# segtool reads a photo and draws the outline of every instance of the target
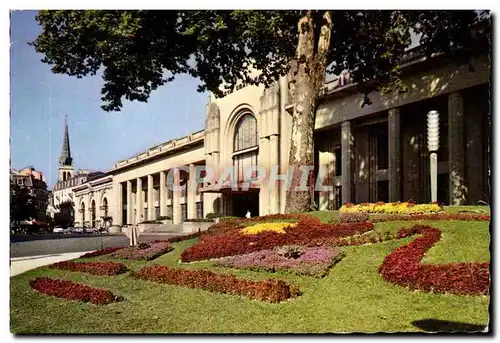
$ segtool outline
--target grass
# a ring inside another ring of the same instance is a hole
[[[172,244],[175,249],[152,262],[123,261],[130,269],[137,270],[146,265],[154,263],[181,268],[207,268],[222,273],[231,273],[242,277],[254,279],[279,278],[299,286],[303,293],[300,297],[280,304],[270,304],[245,298],[174,286],[157,284],[130,278],[127,274],[110,277],[103,277],[51,269],[43,267],[11,278],[11,332],[18,333],[214,333],[367,332],[420,331],[412,322],[424,320],[438,320],[480,325],[487,325],[489,318],[489,296],[463,296],[436,294],[413,291],[388,283],[379,276],[377,270],[384,257],[398,246],[409,243],[414,237],[401,240],[370,245],[343,248],[347,256],[332,269],[327,277],[319,280],[310,277],[293,275],[286,273],[270,273],[214,267],[212,262],[178,264],[179,255],[187,247],[196,243],[197,239]],[[443,263],[465,261],[489,261],[489,222],[425,222],[442,230],[444,236],[429,252],[423,262],[428,263]],[[104,306],[98,306],[60,299],[43,295],[29,288],[28,281],[39,276],[45,276],[68,279],[111,290],[114,294],[123,296],[125,301]],[[375,223],[375,232],[395,231],[401,227],[408,227],[414,224],[410,222]],[[325,221],[331,221],[336,212],[313,213]],[[104,256],[92,260],[106,260]]]

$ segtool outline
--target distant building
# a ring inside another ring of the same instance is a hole
[[[23,188],[27,188],[29,191],[29,193],[33,198],[34,205],[37,211],[36,218],[32,219],[45,220],[48,202],[48,193],[46,182],[42,172],[36,171],[34,167],[27,167],[20,171],[17,171],[12,169],[10,175],[11,180],[11,184],[15,184]]]
[[[63,140],[62,152],[59,161],[59,177],[51,193],[51,196],[49,210],[50,215],[53,219],[58,214],[63,218],[71,217],[73,222],[75,212],[73,190],[76,187],[84,183],[89,179],[104,174],[100,172],[90,172],[87,170],[77,170],[76,173],[73,164],[73,159],[71,155],[68,125],[66,118],[65,125],[65,130]]]

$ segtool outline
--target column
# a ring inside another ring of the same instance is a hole
[[[342,203],[347,203],[352,201],[352,177],[351,162],[352,148],[353,140],[351,132],[351,125],[349,121],[346,121],[341,123],[341,141],[342,175]]]
[[[148,217],[147,215],[148,220],[154,220],[155,218],[155,206],[153,188],[153,175],[148,175],[147,178],[148,182],[147,189],[147,203]]]
[[[166,181],[166,174],[164,171],[160,172],[160,187],[159,191],[160,193],[159,200],[160,212],[160,216],[165,216],[166,214],[166,185],[165,187]]]
[[[270,169],[270,138],[266,137],[260,137],[258,162],[259,166],[266,170],[267,175],[269,175]],[[269,196],[272,190],[267,187],[263,187],[259,193],[259,214],[250,213],[252,217],[259,215],[261,216],[270,214],[270,207]]]
[[[393,202],[400,201],[401,193],[401,174],[400,170],[401,162],[401,143],[400,138],[401,134],[400,129],[400,113],[399,109],[395,108],[389,110],[388,119],[388,161],[389,195],[389,201]]]
[[[136,224],[140,224],[143,220],[142,216],[143,210],[143,199],[142,182],[141,178],[137,178],[136,181],[137,186],[136,189]]]
[[[269,173],[275,165],[279,165],[279,135],[270,135],[270,164],[268,167],[266,175],[269,177]],[[270,214],[275,214],[280,213],[280,191],[279,184],[277,181],[273,188],[270,189],[269,197],[270,209]]]
[[[131,180],[128,180],[127,183],[127,224],[132,224],[133,222],[133,213],[132,194],[132,184]]]
[[[115,208],[115,215],[113,218],[113,225],[119,225],[119,226],[123,225],[123,217],[122,219],[123,211],[123,204],[122,187],[122,183],[116,183],[115,198],[116,203]],[[98,211],[98,207],[97,206],[99,205],[96,200],[96,211]],[[96,214],[96,221],[98,217]]]
[[[464,119],[463,102],[462,94],[458,92],[449,94],[448,99],[448,127],[449,161],[449,201],[450,205],[461,205],[465,203],[467,194],[467,190],[464,184],[464,131],[463,123]],[[446,137],[442,137],[442,139],[446,139]]]
[[[194,164],[190,164],[189,167],[189,177],[187,185],[188,189],[187,190],[187,214],[189,219],[193,219],[196,218],[196,183],[195,168]]]
[[[173,209],[172,214],[173,224],[179,224],[182,222],[181,219],[181,207],[180,202],[181,192],[179,188],[180,188],[180,172],[177,168],[174,171],[174,182],[173,197],[172,201]]]

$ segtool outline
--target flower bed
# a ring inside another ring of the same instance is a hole
[[[119,250],[109,255],[109,257],[113,258],[135,260],[152,260],[172,250],[170,242],[166,242],[147,243],[147,245],[143,245],[141,244],[135,247],[130,247]]]
[[[303,218],[307,217],[307,215],[297,214],[275,214],[271,215],[249,218],[241,218],[237,217],[225,220],[211,226],[205,234],[218,234],[236,229],[243,224],[250,223],[268,222],[275,221],[297,221]]]
[[[432,214],[428,214],[410,215],[412,216],[404,215],[388,215],[372,216],[369,221],[376,222],[399,221],[433,220],[437,220],[435,221],[444,220],[476,221],[490,221],[490,216],[486,214],[477,214],[455,213],[436,213]]]
[[[323,223],[317,218],[307,216],[303,216],[298,222],[295,228],[289,229],[285,228],[285,234],[274,232],[266,231],[253,235],[244,235],[240,233],[240,229],[226,231],[217,235],[202,235],[198,244],[192,246],[185,250],[181,255],[181,261],[186,262],[198,261],[229,256],[240,255],[266,249],[271,249],[278,246],[294,244],[307,246],[312,245],[321,245],[322,241],[337,237],[344,237],[363,233],[373,229],[373,224],[370,222],[352,223],[332,224]]]
[[[112,302],[124,300],[123,298],[114,296],[109,290],[95,288],[82,284],[78,284],[68,280],[63,280],[53,279],[45,277],[41,277],[30,281],[29,283],[32,288],[44,294],[71,300],[78,300],[82,302],[89,302],[98,305],[104,305]]]
[[[385,203],[381,202],[373,203],[364,203],[356,205],[349,203],[343,205],[339,210],[340,213],[370,213],[393,214],[414,214],[437,213],[442,212],[442,207],[436,203],[426,204],[416,204],[413,202],[409,201],[407,202],[403,202]]]
[[[292,228],[296,227],[296,223],[280,222],[271,222],[267,223],[260,223],[256,224],[246,227],[240,231],[243,235],[244,234],[254,235],[262,232],[269,231],[280,233],[286,233],[284,229],[287,228]]]
[[[440,240],[441,232],[439,229],[428,226],[422,226],[418,225],[403,232],[413,234],[422,234],[423,236],[415,239],[410,244],[400,247],[385,257],[379,271],[383,278],[392,283],[413,289],[417,289],[430,292],[445,293],[450,293],[462,295],[484,295],[489,294],[489,281],[490,277],[489,268],[489,263],[453,263],[437,265],[427,264],[421,264],[420,262],[424,255],[434,244]]]
[[[79,257],[80,258],[91,258],[104,255],[110,254],[121,249],[126,248],[124,247],[109,247],[103,249],[88,253],[85,254]]]
[[[50,265],[49,267],[54,269],[67,270],[87,273],[97,275],[108,275],[108,276],[121,274],[127,272],[127,268],[124,264],[115,262],[83,262],[63,261]]]
[[[344,255],[339,250],[326,247],[301,247],[299,256],[295,258],[287,257],[277,249],[263,250],[239,256],[226,257],[216,262],[216,265],[225,267],[273,272],[278,271],[286,271],[301,275],[306,275],[316,277],[321,277],[325,276],[332,265],[341,260]]]
[[[280,302],[299,295],[300,293],[296,287],[288,285],[283,280],[267,280],[257,281],[238,278],[233,275],[218,274],[205,270],[175,269],[164,266],[156,265],[152,266],[143,267],[139,272],[130,274],[134,277],[141,279],[159,283],[175,285],[191,288],[198,288],[213,292],[242,295],[253,299],[275,303]]]

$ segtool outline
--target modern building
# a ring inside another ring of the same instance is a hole
[[[406,94],[368,94],[372,104],[363,106],[364,98],[345,74],[325,84],[322,100],[316,114],[315,131],[315,168],[324,171],[324,184],[334,187],[331,191],[317,192],[315,196],[320,210],[336,210],[345,202],[363,202],[411,200],[423,203],[430,201],[429,156],[426,139],[427,113],[433,109],[440,113],[440,139],[438,155],[438,201],[448,204],[475,204],[479,201],[489,202],[489,149],[491,138],[491,126],[489,119],[491,104],[490,87],[491,69],[489,56],[476,57],[470,64],[461,65],[445,56],[426,58],[416,49],[408,53],[403,69],[403,80],[409,89]],[[207,105],[205,129],[181,138],[171,140],[115,164],[111,170],[84,185],[76,185],[77,222],[103,215],[103,208],[112,216],[114,225],[132,224],[169,215],[176,224],[188,218],[202,217],[211,212],[241,216],[249,209],[253,215],[284,213],[287,190],[278,182],[279,187],[269,187],[269,182],[259,182],[256,174],[244,176],[249,167],[263,167],[268,173],[275,165],[281,176],[287,172],[290,145],[293,104],[289,91],[287,78],[283,77],[270,87],[258,86],[241,87],[219,99],[211,96]],[[236,187],[226,182],[212,182],[198,186],[194,174],[197,166],[209,167],[221,176],[227,167],[234,167],[238,183]],[[174,176],[175,181],[188,187],[181,192],[174,192],[166,186],[168,173],[182,167]],[[248,178],[253,179],[246,188],[240,183]],[[60,170],[71,175],[71,168]]]

